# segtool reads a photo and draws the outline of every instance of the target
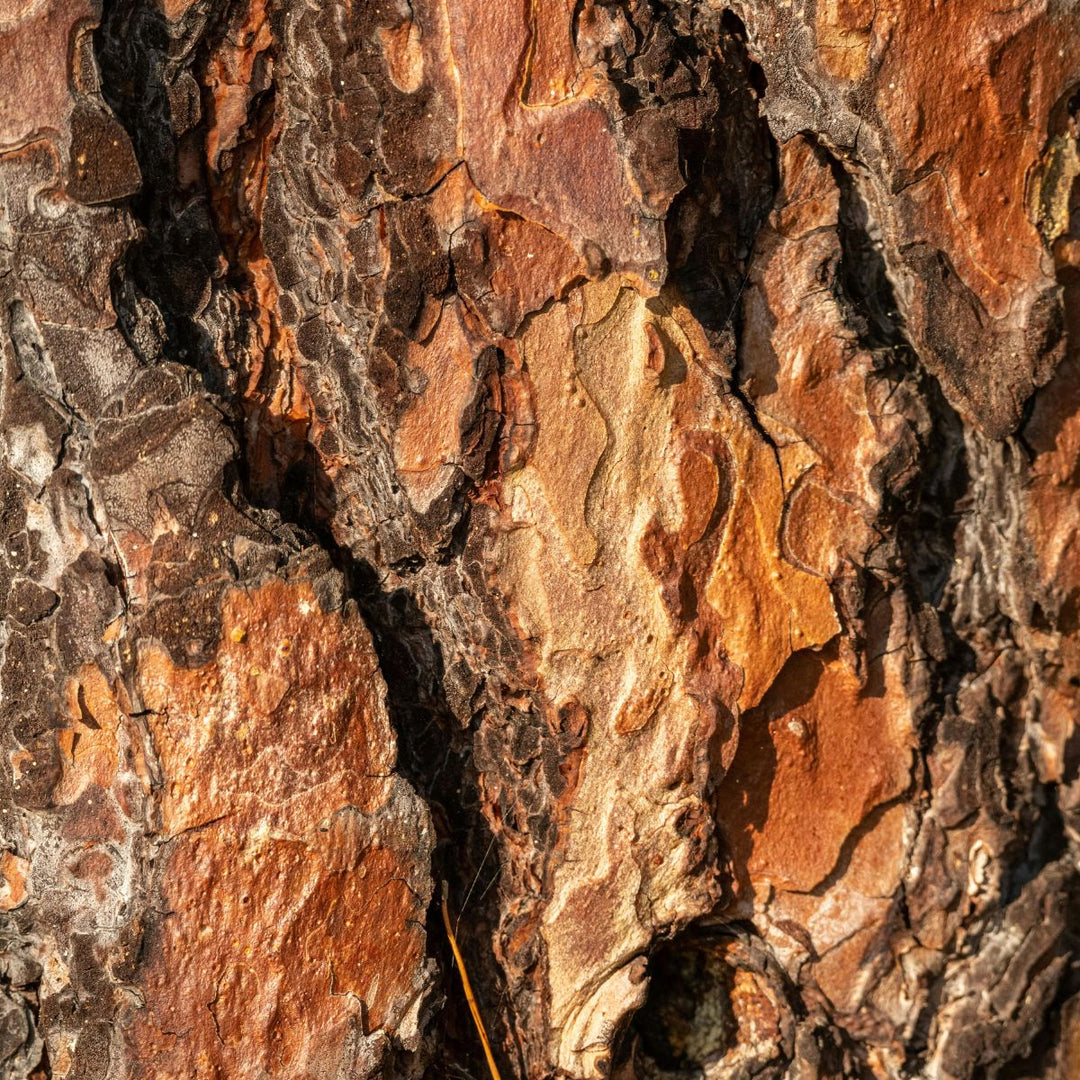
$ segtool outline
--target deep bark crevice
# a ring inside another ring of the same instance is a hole
[[[746,28],[731,10],[720,12],[697,8],[687,35],[676,42],[690,65],[700,57],[708,57],[708,81],[704,92],[709,96],[711,111],[703,127],[678,130],[679,170],[685,185],[674,199],[665,220],[670,278],[701,325],[720,344],[728,333],[732,341],[739,340],[741,319],[740,302],[752,259],[755,240],[773,206],[779,184],[777,145],[758,107],[767,87],[762,69],[748,56]]]
[[[114,300],[125,335],[147,363],[173,360],[197,370],[226,413],[238,444],[233,499],[237,509],[280,542],[320,545],[345,578],[346,590],[371,632],[387,690],[386,703],[398,743],[398,769],[430,807],[438,836],[432,871],[437,886],[427,918],[428,950],[439,963],[442,1007],[433,995],[426,1036],[450,1058],[480,1074],[485,1068],[439,913],[443,885],[449,887],[451,907],[466,924],[458,935],[474,981],[482,970],[489,986],[498,982],[490,957],[478,955],[479,942],[491,939],[495,906],[489,878],[498,876],[498,851],[492,851],[478,800],[461,798],[477,786],[471,755],[471,733],[460,726],[445,698],[441,649],[406,580],[427,562],[416,554],[379,572],[335,539],[331,527],[335,486],[304,431],[285,428],[274,435],[286,463],[277,479],[254,473],[248,409],[238,395],[237,373],[222,365],[221,340],[244,340],[257,313],[246,296],[251,277],[243,264],[244,229],[257,228],[235,204],[222,209],[241,223],[241,235],[223,239],[218,233],[205,174],[195,190],[182,184],[177,167],[178,141],[170,116],[166,73],[191,72],[202,87],[206,58],[227,31],[230,5],[219,5],[216,19],[174,60],[166,21],[154,5],[108,2],[95,38],[104,96],[132,138],[145,183],[130,207],[145,232],[114,277]],[[463,509],[442,561],[461,555],[468,526],[466,492],[457,492]],[[262,112],[273,109],[273,86],[251,102],[247,130],[256,138]],[[228,323],[207,328],[208,289],[221,298]],[[159,319],[157,356],[145,356],[146,324]],[[495,1038],[505,1029],[493,1007],[484,1018]],[[426,1075],[445,1075],[437,1055]],[[470,898],[470,883],[486,868],[486,876]],[[411,1055],[398,1051],[400,1067],[412,1069]],[[130,28],[133,20],[146,24],[136,36]]]
[[[172,360],[199,371],[208,390],[230,404],[230,379],[220,362],[219,340],[232,329],[222,323],[236,315],[214,312],[210,301],[221,296],[225,263],[222,245],[213,222],[205,171],[200,169],[198,181],[185,183],[178,170],[183,132],[176,129],[170,95],[182,74],[199,82],[207,57],[225,31],[230,4],[212,5],[209,16],[194,19],[179,36],[154,3],[127,4],[106,0],[94,39],[102,95],[130,136],[142,176],[142,186],[128,203],[143,232],[114,274],[113,299],[124,334],[143,361]],[[187,133],[190,140],[202,137],[198,128]]]

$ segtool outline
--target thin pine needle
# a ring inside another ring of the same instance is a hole
[[[455,924],[455,930],[460,926],[460,920],[463,915],[488,858],[495,843],[496,836],[493,834],[481,862],[474,877],[460,909],[458,918]]]
[[[463,958],[454,933],[449,914],[445,888],[442,900],[442,912],[444,925],[459,972],[467,1003],[482,1044],[487,1065],[493,1080],[501,1080],[500,1076],[472,988],[468,977]]]

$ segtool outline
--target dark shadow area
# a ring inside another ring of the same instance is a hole
[[[763,70],[748,57],[746,28],[731,10],[708,17],[699,14],[692,38],[679,38],[679,46],[694,63],[707,57],[708,79],[703,91],[705,122],[699,127],[679,129],[679,168],[686,185],[674,199],[666,219],[669,278],[677,287],[692,313],[710,335],[717,339],[730,327],[740,325],[740,298],[747,276],[755,239],[771,208],[778,188],[776,147],[766,121],[758,111],[766,87]]]
[[[722,949],[704,941],[682,937],[656,950],[649,962],[650,992],[645,1004],[634,1018],[633,1029],[640,1039],[640,1053],[665,1071],[680,1072],[694,1071],[709,1063],[719,1061],[733,1044],[737,1028],[731,998],[736,971],[726,963]]]
[[[946,591],[957,555],[956,536],[962,512],[961,505],[971,484],[961,418],[945,399],[937,380],[923,369],[908,338],[874,224],[855,181],[843,164],[825,152],[840,190],[839,233],[842,255],[837,278],[838,300],[862,345],[874,355],[876,372],[897,385],[904,381],[913,382],[928,415],[929,425],[919,442],[920,466],[914,482],[897,491],[884,484],[881,524],[895,536],[901,555],[897,568],[915,607],[925,604],[937,613],[947,655],[935,667],[940,701],[954,695],[961,679],[974,669],[974,654],[955,628]]]
[[[219,360],[229,320],[215,302],[228,268],[211,214],[210,195],[201,166],[194,175],[181,176],[180,155],[185,142],[189,147],[188,161],[203,161],[204,127],[200,127],[198,89],[188,69],[198,70],[223,32],[228,3],[219,4],[206,15],[185,20],[173,35],[158,6],[148,0],[106,3],[94,35],[95,53],[100,70],[102,95],[130,136],[142,177],[142,185],[128,203],[144,234],[113,277],[113,299],[123,333],[142,361],[172,360],[199,370],[209,391],[228,395],[227,375]]]

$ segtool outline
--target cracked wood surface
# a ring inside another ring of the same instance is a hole
[[[0,673],[0,1074],[14,1079],[480,1077],[486,1069],[440,919],[441,881],[501,1074],[532,1078],[1072,1078],[1080,1069],[1078,693],[1080,564],[1080,11],[1074,3],[635,0],[326,0],[8,0],[0,5],[0,566],[6,598]]]

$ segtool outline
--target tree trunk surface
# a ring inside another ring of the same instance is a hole
[[[1075,3],[627,0],[1,0],[0,5],[0,571],[3,581],[0,834],[0,1075],[18,1080],[487,1078],[483,1048],[443,922],[443,901],[499,1071],[508,1079],[1080,1078],[1080,9]]]

